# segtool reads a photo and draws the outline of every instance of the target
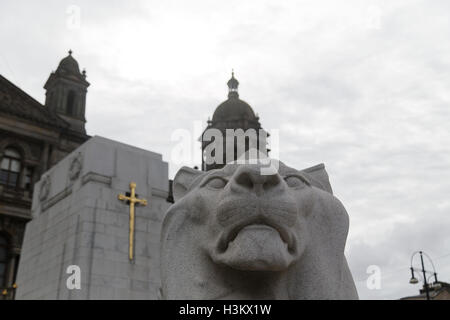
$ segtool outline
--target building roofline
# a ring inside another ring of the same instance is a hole
[[[42,124],[49,127],[55,126],[61,129],[69,128],[69,123],[54,113],[49,110],[42,104],[12,82],[0,74],[0,82],[4,83],[8,86],[24,99],[27,104],[42,114],[46,121],[41,120],[31,116],[32,115],[19,115],[19,112],[12,112],[5,108],[6,110],[0,110],[0,112],[18,117],[30,121],[30,122]]]

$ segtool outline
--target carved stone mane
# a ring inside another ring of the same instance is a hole
[[[357,292],[344,253],[349,221],[345,207],[334,197],[324,166],[320,165],[299,172],[281,163],[278,172],[270,175],[261,175],[261,165],[229,164],[222,169],[203,172],[184,167],[177,174],[173,182],[175,203],[169,208],[163,223],[161,239],[161,277],[162,281],[161,298],[166,299],[358,299]]]

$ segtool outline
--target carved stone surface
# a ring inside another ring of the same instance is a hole
[[[39,190],[39,197],[40,201],[44,201],[48,196],[49,192],[50,192],[51,184],[50,176],[46,176],[42,178],[42,183]]]
[[[174,190],[175,204],[170,207],[164,219],[161,237],[161,298],[166,299],[359,299],[344,253],[349,223],[348,213],[338,199],[334,198],[324,165],[319,165],[300,172],[281,163],[278,172],[271,175],[261,175],[261,165],[229,164],[222,169],[203,172],[184,167],[177,174],[174,180]]]
[[[77,153],[77,154],[73,159],[70,164],[69,171],[69,177],[71,181],[76,180],[80,175],[82,168],[82,159],[83,161],[82,153]]]

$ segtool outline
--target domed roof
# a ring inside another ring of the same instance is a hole
[[[44,86],[45,89],[48,90],[54,86],[55,82],[61,81],[59,79],[64,79],[72,81],[76,83],[80,84],[86,88],[90,85],[86,79],[87,75],[85,69],[81,74],[78,63],[72,56],[72,52],[70,49],[69,55],[61,60],[56,71],[52,72]]]
[[[237,90],[239,83],[234,77],[234,71],[232,77],[227,83],[229,90],[228,99],[220,104],[216,109],[213,115],[212,122],[223,121],[227,121],[241,119],[258,120],[254,112],[248,103],[240,99],[239,100],[239,95]]]
[[[68,56],[62,59],[58,67],[57,71],[61,71],[62,70],[68,73],[70,73],[78,75],[80,74],[80,71],[78,63],[72,56],[72,51],[70,50]]]
[[[231,97],[227,100],[221,103],[216,109],[213,115],[212,122],[222,121],[226,121],[239,119],[243,119],[256,120],[256,117],[254,112],[248,103],[238,98]]]

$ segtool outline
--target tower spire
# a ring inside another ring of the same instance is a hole
[[[228,96],[230,98],[237,98],[239,97],[238,90],[239,83],[237,79],[235,79],[234,74],[234,69],[232,69],[232,76],[230,80],[227,83],[229,89]]]
[[[90,84],[86,80],[86,71],[80,72],[79,64],[72,55],[72,50],[68,50],[69,55],[62,59],[54,73],[53,71],[44,86],[46,90],[46,98],[45,105],[48,109],[64,118],[70,125],[70,129],[78,132],[85,133],[85,113],[87,89]]]

